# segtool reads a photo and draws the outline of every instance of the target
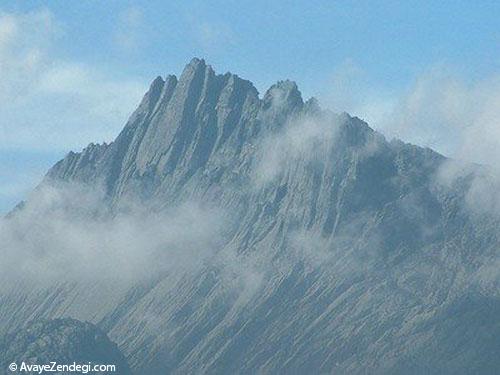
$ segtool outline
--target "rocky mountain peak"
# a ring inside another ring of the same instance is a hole
[[[229,73],[218,75],[202,59],[193,59],[179,77],[156,78],[139,106],[115,141],[106,146],[91,145],[81,153],[71,153],[51,169],[48,176],[55,181],[72,181],[89,189],[104,184],[106,196],[101,203],[113,219],[122,217],[121,206],[132,202],[142,209],[138,220],[125,220],[124,240],[114,241],[107,234],[120,226],[85,225],[83,231],[69,231],[70,242],[58,225],[44,226],[51,214],[17,229],[15,234],[42,246],[53,231],[60,247],[37,249],[36,254],[57,254],[81,239],[73,234],[98,228],[95,238],[77,248],[77,254],[99,254],[95,263],[119,253],[119,264],[142,261],[142,254],[152,254],[161,271],[146,275],[142,281],[115,290],[104,283],[59,283],[51,288],[31,290],[16,288],[0,296],[0,328],[13,330],[33,316],[56,317],[65,314],[99,324],[122,349],[132,367],[140,374],[252,374],[256,373],[421,374],[497,374],[499,364],[498,288],[484,277],[498,261],[498,219],[470,214],[466,188],[443,188],[436,177],[448,160],[437,153],[401,142],[389,142],[360,118],[322,110],[314,98],[304,102],[294,81],[278,81],[260,98],[252,83]],[[139,223],[155,221],[152,232],[137,243],[131,234],[144,231]],[[198,234],[198,228],[205,229],[215,244]],[[138,245],[128,259],[127,241]],[[120,250],[107,256],[113,243]],[[30,207],[29,201],[12,216]],[[60,337],[58,325],[50,330]],[[205,217],[205,210],[218,212]]]
[[[303,106],[303,101],[301,93],[298,88],[297,84],[293,81],[287,80],[279,81],[268,89],[263,98],[264,106],[286,106],[295,108]]]

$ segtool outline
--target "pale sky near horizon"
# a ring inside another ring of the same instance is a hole
[[[0,212],[7,212],[36,185],[48,168],[70,150],[79,150],[90,142],[110,141],[117,135],[152,80],[156,75],[179,74],[193,56],[202,57],[220,73],[230,71],[252,81],[261,94],[278,79],[291,79],[297,82],[305,98],[316,95],[324,107],[339,111],[347,111],[364,119],[387,136],[434,148],[447,155],[477,162],[500,164],[500,1],[310,1],[306,2],[266,1],[77,1],[21,1],[3,0],[0,7]]]

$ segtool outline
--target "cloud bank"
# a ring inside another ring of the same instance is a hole
[[[41,282],[59,280],[70,281],[93,280],[104,278],[123,280],[136,280],[155,276],[168,271],[188,270],[202,265],[205,260],[214,255],[220,246],[220,235],[224,221],[222,213],[216,210],[204,208],[196,202],[187,202],[180,206],[157,213],[133,204],[116,214],[111,215],[105,208],[102,194],[98,190],[75,184],[45,185],[36,190],[22,209],[16,212],[9,218],[0,220],[0,242],[2,246],[2,261],[0,265],[0,273],[5,279],[34,281]]]
[[[356,109],[376,128],[391,136],[423,146],[427,146],[454,158],[494,166],[500,161],[500,75],[487,76],[471,82],[465,80],[450,67],[441,65],[432,67],[416,78],[413,84],[397,96],[380,103],[375,102]],[[370,114],[369,108],[375,109],[371,112],[379,115]]]

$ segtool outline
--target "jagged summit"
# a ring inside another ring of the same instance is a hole
[[[110,194],[121,194],[130,179],[142,178],[147,174],[155,175],[161,180],[165,174],[171,174],[182,164],[189,172],[179,172],[188,176],[202,170],[221,152],[229,153],[236,157],[257,138],[265,138],[265,132],[277,130],[286,123],[291,115],[300,113],[305,107],[301,94],[296,83],[288,80],[279,82],[271,86],[262,99],[251,82],[230,73],[218,74],[202,59],[194,58],[184,69],[178,79],[173,75],[155,78],[141,102],[116,140],[108,146],[100,148],[92,158],[87,154],[95,148],[90,146],[80,153],[71,153],[48,173],[50,178],[72,178],[87,180],[92,175],[99,174]],[[310,101],[305,110],[321,111],[316,101]]]
[[[204,69],[207,66],[205,61],[203,58],[193,57],[189,63],[188,63],[186,67],[193,66],[193,67],[200,66]]]
[[[205,163],[213,152],[221,149],[224,144],[231,144],[230,148],[241,150],[251,139],[260,136],[262,139],[267,131],[275,131],[284,125],[292,115],[302,112],[312,114],[322,112],[318,102],[314,97],[305,103],[296,83],[289,80],[280,81],[270,87],[261,99],[257,90],[251,82],[231,73],[218,74],[202,59],[194,58],[186,66],[178,78],[174,75],[168,75],[164,80],[160,75],[154,79],[138,107],[131,116],[123,130],[115,141],[96,150],[93,158],[87,154],[96,148],[91,144],[80,153],[71,153],[48,173],[51,178],[70,177],[74,168],[78,175],[87,168],[78,168],[83,164],[92,163],[91,171],[86,171],[85,175],[96,172],[99,168],[107,186],[112,190],[116,188],[118,174],[126,179],[154,171],[163,173],[172,172],[178,163],[180,155],[189,150],[192,168],[197,168]]]
[[[117,202],[129,194],[138,195],[146,199],[153,198],[172,199],[189,180],[195,181],[202,176],[219,176],[215,179],[222,183],[224,176],[240,176],[241,180],[250,179],[268,139],[283,130],[292,119],[307,116],[321,117],[323,124],[316,130],[310,126],[302,131],[307,133],[318,131],[318,137],[332,137],[332,130],[340,126],[338,134],[344,146],[353,145],[360,147],[368,141],[390,150],[383,136],[375,132],[364,122],[345,113],[337,115],[322,110],[314,97],[304,103],[296,82],[288,80],[279,81],[268,89],[261,99],[253,83],[231,73],[217,74],[203,59],[193,58],[178,77],[169,74],[165,79],[158,77],[153,80],[148,91],[120,134],[111,144],[99,146],[90,145],[79,153],[71,153],[48,172],[47,180],[61,179],[88,182],[95,181],[104,186],[110,200]],[[293,149],[293,145],[285,150],[288,154]]]
[[[136,135],[134,143],[144,139],[150,142],[147,148],[152,147],[151,151],[147,151],[145,145],[141,150],[152,158],[152,152],[162,152],[160,142],[171,142],[173,127],[180,129],[189,125],[193,119],[199,118],[210,127],[213,120],[223,127],[217,129],[220,141],[226,140],[238,121],[249,122],[248,126],[255,126],[256,118],[264,119],[267,128],[272,129],[280,128],[292,113],[306,112],[312,114],[322,112],[317,98],[311,98],[305,103],[295,81],[285,80],[279,81],[271,86],[260,99],[258,91],[251,81],[243,79],[234,73],[217,74],[211,65],[206,64],[204,59],[194,58],[185,66],[178,79],[176,75],[158,76],[153,80],[137,108],[129,119],[124,129],[116,141],[124,142],[124,138]],[[82,153],[94,148],[94,144],[89,144]],[[67,158],[73,158],[80,153],[71,152]],[[166,128],[169,123],[171,129]]]
[[[258,96],[258,92],[251,81],[240,78],[237,74],[229,72],[222,74],[216,74],[211,65],[206,64],[205,60],[195,57],[186,65],[181,74],[179,80],[182,85],[191,85],[195,80],[201,80],[205,86],[209,80],[213,80],[220,81],[219,84],[232,88],[236,88],[239,86],[243,86],[254,92]],[[265,93],[262,99],[262,105],[269,106],[272,102],[276,103],[281,102],[285,103],[291,106],[302,106],[304,103],[301,92],[299,90],[296,82],[288,80],[281,80],[271,86]],[[154,101],[158,100],[165,83],[174,87],[178,84],[176,75],[168,75],[165,81],[159,76],[153,80],[148,91],[144,97],[149,101]],[[316,106],[320,107],[317,99],[313,98]]]
[[[156,219],[163,214],[172,216],[167,223],[155,227],[150,237],[167,235],[168,242],[159,246],[155,238],[141,237],[140,251],[131,258],[141,263],[142,250],[149,255],[152,247],[166,255],[173,248],[196,259],[195,266],[180,268],[176,257],[154,256],[155,263],[173,262],[172,272],[148,274],[143,282],[115,289],[104,283],[63,283],[35,290],[18,288],[0,296],[0,330],[16,329],[33,316],[49,318],[65,315],[99,324],[122,349],[134,371],[141,374],[249,374],[260,373],[297,374],[307,373],[369,374],[494,374],[499,368],[498,284],[489,280],[499,246],[498,219],[471,213],[467,181],[451,188],[438,179],[447,159],[435,152],[401,142],[390,142],[359,118],[322,110],[314,98],[304,102],[295,82],[281,80],[260,97],[252,83],[230,73],[219,75],[202,59],[193,59],[179,76],[157,77],[119,135],[110,145],[91,145],[79,153],[71,153],[51,169],[44,183],[70,181],[89,189],[104,186],[105,197],[97,202],[113,217],[123,218],[122,207],[132,202]],[[60,225],[48,226],[50,213],[15,231],[17,237],[42,234],[41,246],[46,242],[45,228],[63,236]],[[100,229],[98,239],[77,252],[107,254],[110,237]],[[221,213],[197,223],[193,231],[185,220],[175,221],[179,212],[191,212],[197,207],[189,222],[206,210]],[[197,230],[207,228],[212,241],[203,241]],[[76,242],[70,230],[71,241],[55,241],[64,248]],[[11,216],[25,212],[28,202]],[[58,248],[45,249],[47,253],[65,251]],[[101,228],[102,221],[84,228]],[[192,248],[186,252],[185,237]],[[126,240],[134,241],[127,231]]]

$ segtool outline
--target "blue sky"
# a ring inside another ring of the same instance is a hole
[[[254,82],[261,93],[277,80],[287,78],[297,81],[305,97],[316,96],[323,105],[338,111],[345,110],[361,117],[390,137],[394,136],[441,151],[455,157],[467,156],[475,161],[484,162],[496,157],[500,138],[498,109],[500,105],[500,2],[488,1],[310,1],[306,2],[264,1],[56,1],[3,1],[0,6],[0,135],[0,212],[5,211],[25,196],[51,165],[71,149],[80,149],[90,142],[110,141],[117,134],[152,79],[157,75],[178,74],[193,56],[203,57],[219,72],[231,71]],[[480,152],[472,151],[479,145],[484,146]]]

